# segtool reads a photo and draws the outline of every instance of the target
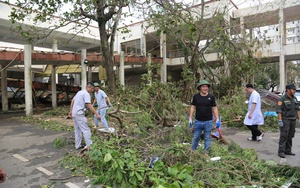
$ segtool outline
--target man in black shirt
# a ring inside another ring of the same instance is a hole
[[[194,134],[191,147],[192,151],[197,149],[200,138],[202,131],[204,132],[204,151],[206,155],[208,155],[210,150],[211,140],[211,134],[213,123],[213,115],[217,120],[217,126],[221,125],[220,124],[218,111],[216,103],[215,98],[212,94],[209,93],[210,84],[205,80],[203,80],[198,84],[197,89],[201,92],[194,95],[191,102],[191,106],[189,118],[189,124]],[[195,113],[195,118],[194,127],[193,125],[193,121],[192,120]]]

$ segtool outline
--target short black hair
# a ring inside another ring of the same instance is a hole
[[[253,90],[253,84],[249,83],[246,85],[246,88],[252,88]]]
[[[86,87],[94,87],[94,86],[93,82],[88,82]]]

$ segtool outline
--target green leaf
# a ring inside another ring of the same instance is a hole
[[[129,152],[125,152],[124,155],[124,157],[129,158],[131,157],[131,154]]]
[[[107,162],[111,160],[112,158],[111,154],[109,153],[107,153],[104,158],[104,162]]]
[[[135,174],[139,181],[141,181],[143,179],[141,175],[137,172],[135,172]]]

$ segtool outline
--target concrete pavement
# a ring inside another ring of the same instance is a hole
[[[63,148],[54,148],[52,145],[53,140],[63,136],[69,138],[74,136],[74,132],[62,132],[58,131],[44,130],[34,125],[9,119],[0,119],[0,166],[7,172],[7,180],[3,183],[0,184],[0,188],[39,188],[43,185],[51,185],[51,181],[50,178],[64,178],[72,176],[70,170],[63,168],[59,162],[59,160],[68,152],[78,152],[74,147],[72,143]],[[54,184],[54,188],[74,188],[87,187],[88,185],[86,177],[74,177]]]
[[[251,133],[249,129],[249,131],[241,131],[240,129],[236,128],[229,128],[223,127],[222,130],[223,135],[225,138],[233,141],[240,145],[243,148],[249,148],[254,149],[257,151],[259,160],[260,159],[267,160],[272,160],[278,163],[283,163],[288,164],[292,166],[296,166],[300,167],[300,128],[296,128],[296,133],[294,139],[293,137],[293,142],[292,151],[297,155],[295,156],[290,156],[286,155],[286,156],[287,157],[283,158],[278,157],[278,148],[279,136],[279,132],[274,133],[270,132],[269,132],[264,133],[264,135],[263,140],[259,142],[255,141],[248,141],[247,138],[251,137]]]

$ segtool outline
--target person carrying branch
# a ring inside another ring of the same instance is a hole
[[[110,101],[110,99],[104,91],[100,89],[100,85],[96,82],[94,84],[95,89],[94,87],[95,92],[94,93],[94,98],[93,105],[94,107],[97,102],[97,110],[98,114],[100,114],[102,124],[105,129],[105,130],[109,130],[108,124],[105,115],[106,117],[107,109],[110,107],[112,107],[112,105]],[[96,116],[94,116],[94,119],[95,127],[96,129],[99,125],[99,122]],[[107,104],[108,102],[108,106]]]
[[[96,118],[100,120],[100,116],[96,110],[95,110],[91,104],[91,97],[89,93],[93,92],[94,87],[93,83],[89,82],[86,87],[87,88],[83,89],[76,93],[74,97],[71,102],[69,115],[73,120],[74,124],[75,140],[75,148],[78,149],[84,148],[81,144],[82,138],[82,134],[83,134],[85,141],[86,147],[88,150],[91,149],[90,146],[92,144],[91,135],[91,131],[89,127],[88,126],[88,122],[86,117],[85,116],[85,106],[87,106],[91,112],[95,114]]]

